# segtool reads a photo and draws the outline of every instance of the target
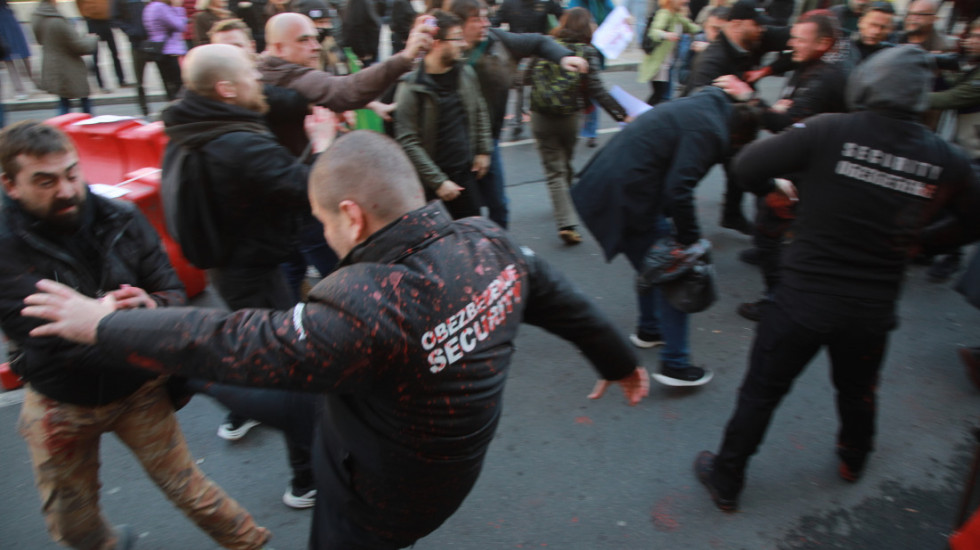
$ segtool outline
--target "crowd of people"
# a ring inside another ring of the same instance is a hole
[[[893,4],[858,0],[792,14],[786,3],[661,1],[644,24],[639,42],[649,39],[637,77],[650,84],[652,108],[633,118],[605,89],[592,31],[611,6],[594,0],[565,8],[552,0],[505,0],[493,14],[483,0],[447,0],[421,9],[392,3],[395,54],[380,60],[377,33],[381,12],[371,0],[268,2],[205,0],[186,10],[181,0],[78,2],[91,36],[80,36],[52,0],[41,0],[31,23],[43,57],[39,86],[61,98],[59,112],[67,112],[75,98],[91,111],[86,60],[103,40],[111,51],[118,86],[137,86],[140,108],[148,115],[142,68],[155,62],[170,102],[160,115],[169,139],[163,158],[161,191],[169,233],[208,278],[227,309],[173,308],[187,299],[153,229],[134,207],[89,193],[76,151],[65,133],[37,121],[18,122],[1,131],[0,324],[13,343],[12,367],[28,384],[18,429],[27,441],[50,535],[67,546],[84,549],[133,548],[133,532],[111,526],[99,510],[98,451],[101,433],[116,432],[174,504],[224,548],[266,548],[271,535],[193,464],[174,412],[195,392],[211,396],[230,410],[218,434],[236,440],[260,422],[284,432],[292,477],[281,500],[292,508],[314,508],[309,548],[405,548],[439,527],[460,505],[476,482],[500,416],[501,397],[520,323],[539,325],[579,348],[601,377],[590,398],[618,382],[632,406],[649,394],[649,376],[633,349],[661,348],[653,379],[666,386],[695,387],[710,383],[714,372],[691,359],[688,320],[715,300],[710,242],[701,233],[694,189],[714,165],[723,165],[726,181],[721,227],[753,236],[741,259],[760,266],[766,291],[737,313],[759,323],[736,406],[718,449],[694,456],[694,471],[719,510],[736,511],[748,467],[783,396],[820,349],[827,347],[837,400],[839,476],[858,482],[874,449],[876,389],[907,263],[928,262],[933,280],[946,281],[958,270],[963,247],[980,238],[980,86],[980,18],[970,19],[957,39],[937,27],[938,0],[913,0],[898,32]],[[530,121],[552,200],[558,239],[575,246],[588,231],[610,261],[622,252],[637,272],[637,324],[628,337],[565,276],[512,238],[500,143],[511,103],[516,135],[524,119],[524,87],[530,87]],[[599,105],[624,126],[575,175],[571,163],[578,137],[594,138],[595,122],[582,114]],[[130,38],[134,72],[130,81],[118,60],[113,24]],[[758,81],[788,74],[775,102],[758,97]],[[386,131],[355,130],[355,109],[387,122]],[[980,384],[980,348],[960,351],[972,379]],[[322,280],[304,289],[307,266],[314,266]],[[980,281],[963,280],[964,294],[980,294]],[[746,215],[744,192],[756,196],[754,212]],[[7,56],[24,59],[15,43]]]

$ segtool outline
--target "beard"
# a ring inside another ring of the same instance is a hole
[[[260,92],[258,95],[245,101],[241,106],[245,108],[263,115],[269,111],[269,106],[265,94]]]
[[[34,213],[38,218],[47,225],[58,232],[69,233],[76,231],[81,227],[86,206],[86,198],[84,194],[68,199],[55,200],[45,212],[41,213]],[[74,207],[75,208],[67,212],[62,212],[63,210]]]

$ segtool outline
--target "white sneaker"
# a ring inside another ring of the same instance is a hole
[[[216,435],[221,438],[230,441],[237,441],[244,437],[253,427],[258,426],[260,422],[250,419],[246,419],[244,422],[237,426],[231,422],[226,422],[220,425]]]
[[[283,496],[283,503],[288,506],[295,509],[306,509],[314,506],[317,491],[314,489],[308,491],[303,494],[298,496],[293,493],[293,489],[289,487]]]

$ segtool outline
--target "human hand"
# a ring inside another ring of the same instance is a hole
[[[692,41],[690,48],[695,52],[702,52],[707,48],[710,43],[705,41]]]
[[[320,106],[314,106],[311,114],[306,116],[304,120],[304,128],[311,143],[311,150],[315,153],[319,153],[327,149],[332,143],[336,137],[340,121],[336,114],[328,109]]]
[[[109,292],[108,295],[114,299],[116,310],[139,308],[141,307],[149,309],[157,308],[157,304],[146,291],[141,288],[132,286],[124,283],[119,289]]]
[[[569,72],[588,73],[590,67],[588,61],[582,57],[574,56],[566,56],[560,59],[560,67],[564,70]]]
[[[775,112],[780,113],[786,113],[790,109],[793,104],[793,101],[789,99],[781,99],[771,106],[770,109]]]
[[[490,164],[490,155],[484,154],[480,154],[475,156],[472,164],[471,171],[475,172],[478,180],[486,174]]]
[[[182,7],[184,3],[184,0],[171,0],[171,1],[170,5],[176,7]]]
[[[677,33],[673,32],[664,32],[663,34],[663,38],[670,41],[675,42],[679,41],[680,37],[681,36]]]
[[[33,337],[59,337],[83,344],[96,344],[98,323],[106,316],[116,310],[115,298],[110,294],[99,300],[87,297],[67,286],[44,278],[35,285],[40,292],[27,296],[24,301],[26,305],[20,313],[24,316],[52,321],[34,328],[29,334]]]
[[[397,103],[392,103],[388,104],[378,101],[372,101],[366,106],[379,116],[379,117],[388,122],[392,121],[391,113],[396,109]]]
[[[631,374],[624,378],[614,382],[620,385],[629,405],[633,406],[639,403],[643,398],[648,396],[650,383],[648,374],[645,368],[638,366]],[[592,391],[588,396],[589,399],[600,399],[606,390],[613,382],[601,379],[597,381]]]
[[[433,39],[438,30],[435,26],[429,24],[431,16],[422,15],[416,18],[415,24],[411,30],[402,54],[413,60],[421,54],[426,53],[431,48]]]
[[[634,121],[635,119],[635,117],[629,115],[622,121],[624,124],[628,124]]]
[[[450,201],[456,199],[464,189],[464,188],[456,184],[450,180],[445,180],[436,191],[436,195],[443,201]]]
[[[733,75],[725,75],[717,78],[713,81],[714,85],[720,88],[731,97],[737,101],[748,101],[752,97],[754,90],[746,83]]]

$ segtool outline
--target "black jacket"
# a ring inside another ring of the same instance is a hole
[[[844,90],[846,77],[843,67],[838,64],[831,64],[818,59],[809,63],[798,65],[784,87],[780,99],[792,100],[792,106],[786,111],[781,113],[766,109],[762,117],[762,126],[773,133],[778,132],[798,121],[822,113],[845,112]]]
[[[44,224],[22,210],[16,202],[4,195],[0,219],[0,323],[5,334],[20,346],[22,354],[12,365],[13,370],[27,381],[36,392],[61,402],[82,406],[100,406],[128,396],[153,376],[137,371],[106,368],[120,366],[92,347],[73,344],[59,338],[31,338],[29,332],[44,321],[21,316],[24,297],[36,292],[35,283],[43,278],[59,281],[90,297],[97,297],[128,284],[146,290],[159,305],[181,305],[186,299],[183,287],[169,263],[156,233],[142,215],[130,204],[106,200],[90,193],[87,198],[83,225],[73,239],[87,238],[87,248],[101,252],[100,258],[79,258],[83,253],[63,238],[46,231]]]
[[[528,251],[522,251],[497,225],[478,217],[452,221],[442,205],[435,201],[400,218],[353,249],[337,270],[312,289],[309,302],[288,311],[241,310],[234,313],[194,309],[112,313],[99,325],[99,347],[136,365],[232,383],[325,393],[316,466],[318,527],[328,529],[320,514],[325,508],[338,513],[367,531],[404,546],[438,527],[458,506],[475,481],[500,416],[501,398],[520,322],[538,325],[576,345],[607,380],[629,376],[637,363],[635,355],[606,317],[562,276]],[[310,548],[326,547],[318,541],[330,533],[314,533]]]
[[[493,25],[498,26],[505,23],[509,25],[509,31],[517,33],[535,33],[544,34],[550,31],[548,15],[552,15],[557,19],[561,17],[563,11],[561,5],[554,0],[504,0],[498,10]]]
[[[310,213],[307,192],[308,165],[301,162],[279,143],[263,122],[262,116],[256,112],[209,99],[188,91],[183,99],[170,106],[162,116],[170,140],[165,151],[162,166],[164,172],[181,169],[174,164],[177,148],[182,146],[201,151],[206,157],[207,174],[211,187],[216,225],[228,229],[233,239],[233,249],[228,253],[226,267],[276,266],[295,248],[296,231],[301,216]]]
[[[633,261],[639,259],[653,243],[658,216],[663,215],[673,218],[677,240],[686,246],[701,237],[694,206],[694,188],[713,165],[723,160],[729,148],[732,106],[727,96],[719,88],[709,87],[693,96],[670,102],[646,112],[627,126],[594,156],[582,171],[578,183],[570,190],[579,216],[598,241],[608,261],[621,252]]]
[[[905,263],[920,239],[920,229],[944,207],[954,215],[944,237],[957,233],[961,243],[980,238],[980,188],[964,155],[917,121],[920,113],[925,110],[932,81],[932,66],[923,50],[909,45],[877,53],[857,68],[848,81],[847,96],[850,114],[824,114],[796,124],[784,133],[747,146],[733,161],[738,181],[760,194],[772,185],[767,179],[798,172],[799,207],[794,239],[783,254],[781,285],[808,292],[888,302],[897,299]],[[939,232],[921,237],[926,246],[941,239]]]
[[[732,74],[744,80],[744,73],[758,67],[762,55],[770,51],[780,51],[786,49],[789,36],[789,27],[765,27],[758,47],[751,51],[741,49],[732,44],[723,33],[697,56],[683,92],[684,96],[690,95],[705,86],[710,86],[715,79],[721,76]]]

